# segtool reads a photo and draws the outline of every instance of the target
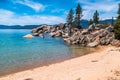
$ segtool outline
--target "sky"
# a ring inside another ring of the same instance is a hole
[[[78,3],[80,3],[81,6],[83,11],[82,13],[83,15],[82,19],[86,19],[88,20],[93,17],[95,10],[98,10],[99,14],[100,20],[109,19],[113,17],[115,18],[117,17],[118,3],[120,3],[120,0],[0,0],[0,25],[31,25],[48,24],[53,24],[64,23],[66,21],[66,17],[68,13],[71,8],[74,10],[74,14],[75,12],[75,10]]]

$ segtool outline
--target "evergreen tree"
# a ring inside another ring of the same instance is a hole
[[[100,23],[99,22],[99,14],[97,10],[96,10],[93,17],[93,22],[96,24]]]
[[[119,3],[118,16],[116,22],[116,24],[114,26],[115,38],[120,40],[120,3]]]
[[[74,16],[73,10],[71,8],[67,17],[67,22],[68,24],[72,24]]]
[[[91,18],[89,21],[89,25],[93,24],[93,20]]]
[[[80,21],[82,17],[82,9],[80,5],[79,3],[76,8],[76,10],[75,21],[77,24],[76,23],[77,27],[82,28],[80,24]]]
[[[120,16],[120,3],[117,5],[119,6],[118,11],[118,16]]]
[[[112,17],[111,25],[114,25],[114,18]]]

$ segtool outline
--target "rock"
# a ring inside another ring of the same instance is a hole
[[[91,33],[94,38],[100,34],[100,31],[95,31]]]
[[[56,28],[54,27],[52,27],[51,32],[55,32],[56,30]]]
[[[120,40],[118,40],[114,39],[111,43],[111,45],[115,46],[120,47]]]
[[[71,45],[71,40],[69,38],[65,38],[64,41],[66,44]]]
[[[63,31],[59,30],[57,32],[56,30],[55,36],[58,37],[62,36],[62,32]]]
[[[32,33],[36,33],[37,32],[37,28],[33,28],[35,29],[32,29]]]
[[[101,45],[105,45],[106,43],[106,38],[104,37],[100,39],[100,43]]]
[[[55,37],[56,33],[54,32],[52,32],[49,34],[51,37]]]
[[[44,32],[42,31],[44,30],[39,30],[38,32],[39,34]]]
[[[89,33],[88,29],[84,29],[81,33],[83,35],[88,34]]]
[[[100,30],[100,28],[99,27],[95,27],[95,30]]]
[[[104,25],[101,24],[96,24],[95,27],[99,27],[99,28]]]
[[[44,38],[44,34],[40,34],[38,35],[42,38]]]
[[[26,38],[33,38],[34,36],[30,34],[28,34],[22,37]]]
[[[64,38],[68,38],[69,37],[68,33],[64,33],[66,34],[62,34],[63,39]]]
[[[89,26],[88,29],[90,31],[94,31],[95,27],[93,24]]]
[[[62,24],[58,24],[58,25],[60,28],[61,29],[65,28],[64,27],[64,24],[60,23]]]
[[[86,40],[85,41],[86,36],[82,35],[81,34],[80,40],[78,40],[80,44],[84,44]]]
[[[39,33],[33,33],[34,36],[39,36]]]
[[[102,30],[104,31],[101,31],[100,35],[99,35],[101,38],[106,36],[106,35],[110,33],[106,30]]]
[[[97,42],[90,42],[92,43],[88,43],[87,47],[96,47],[100,44]]]
[[[108,26],[110,27],[106,27],[106,30],[110,32],[113,32],[114,30],[112,26]]]

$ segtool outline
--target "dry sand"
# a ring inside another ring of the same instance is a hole
[[[90,54],[80,57],[69,60],[67,60],[63,62],[49,65],[50,66],[45,66],[33,69],[20,72],[8,75],[8,76],[1,77],[0,80],[120,80],[120,48],[113,47],[109,47],[109,48],[101,50],[101,51],[93,53],[95,54]]]

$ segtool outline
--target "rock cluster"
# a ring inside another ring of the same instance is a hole
[[[106,27],[105,29],[101,29],[100,26],[101,26],[100,24],[96,25],[90,25],[87,29],[83,29],[73,28],[69,25],[65,24],[57,24],[59,25],[49,26],[43,25],[43,26],[32,29],[32,32],[34,36],[42,36],[46,33],[50,33],[48,34],[52,37],[62,37],[64,39],[65,43],[67,43],[69,45],[81,45],[91,47],[95,47],[99,45],[110,45],[108,44],[120,46],[120,41],[116,40],[115,40],[113,27],[111,26]]]

